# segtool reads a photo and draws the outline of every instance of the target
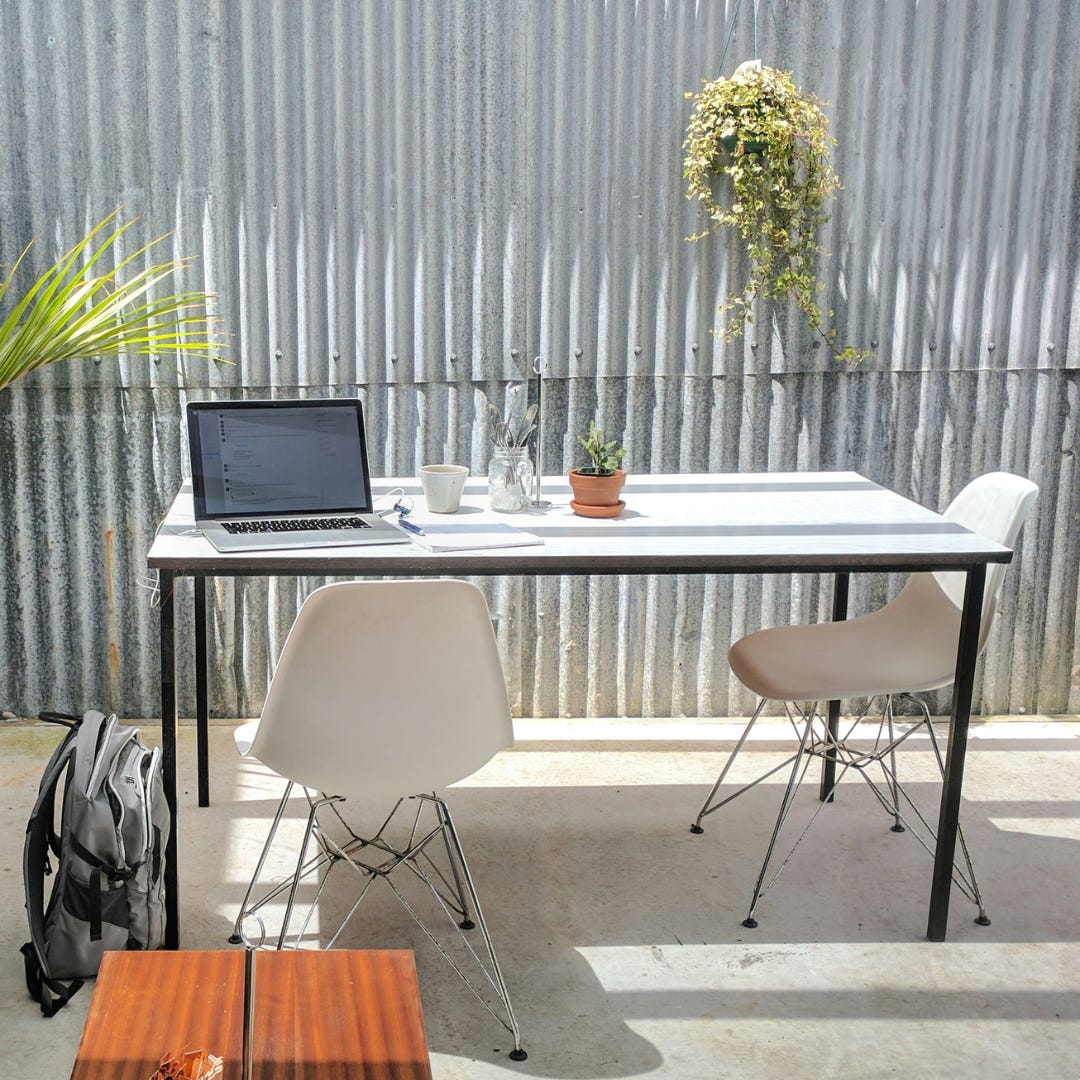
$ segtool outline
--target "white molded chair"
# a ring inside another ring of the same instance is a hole
[[[855,768],[893,820],[893,832],[910,831],[932,855],[933,830],[896,778],[896,748],[919,730],[925,730],[942,775],[944,763],[926,705],[911,694],[943,687],[953,682],[966,576],[964,572],[913,573],[895,599],[873,613],[846,621],[765,629],[742,638],[728,651],[732,672],[761,699],[690,830],[701,834],[703,819],[790,764],[791,771],[744,925],[754,928],[756,906],[778,877],[846,771]],[[1007,473],[990,473],[973,480],[956,497],[942,516],[984,537],[1011,547],[1036,498],[1038,488],[1027,479]],[[768,700],[783,701],[799,742],[794,754],[758,778],[719,799],[721,786]],[[835,761],[835,781],[821,793],[821,803],[771,880],[764,884],[775,846],[810,761],[815,757]],[[988,565],[979,638],[979,651],[984,647],[1000,601],[1005,564]],[[867,706],[842,734],[831,729],[817,708],[826,702],[851,698],[868,698]],[[954,866],[954,882],[979,909],[978,923],[989,924],[962,831],[958,834],[965,867]],[[894,723],[894,701],[903,696],[920,707],[920,719],[900,732]],[[882,716],[868,747],[863,723],[875,699],[883,699]],[[881,767],[885,787],[875,784],[867,769]]]
[[[291,944],[299,948],[323,897],[328,875],[340,865],[354,870],[358,895],[326,945],[332,947],[375,881],[383,880],[477,998],[514,1038],[513,1060],[526,1058],[501,970],[448,807],[437,791],[474,773],[502,749],[512,746],[512,725],[505,683],[486,602],[477,586],[461,580],[347,582],[320,587],[305,600],[288,635],[259,720],[236,729],[237,746],[289,781],[237,918],[231,942],[253,944],[243,927],[248,918],[259,924],[258,944],[266,937],[262,911],[268,903],[285,901],[277,948],[285,947],[301,881],[314,880],[314,898]],[[293,872],[255,901],[251,900],[295,783],[304,787],[310,811]],[[404,883],[420,881],[458,934],[457,959],[424,922],[395,877]],[[365,808],[380,803],[373,830],[360,835],[345,817],[358,803]],[[475,947],[465,932],[478,927],[483,942]]]

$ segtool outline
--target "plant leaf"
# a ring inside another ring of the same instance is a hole
[[[0,323],[0,390],[31,371],[57,361],[134,354],[153,355],[168,352],[215,356],[207,310],[212,296],[195,291],[156,296],[155,290],[190,264],[191,259],[177,258],[154,264],[126,276],[126,272],[143,261],[145,254],[167,237],[160,236],[106,269],[102,262],[135,220],[116,226],[117,210],[105,217],[29,286]],[[16,274],[33,246],[28,244],[0,286],[0,305],[14,286]]]

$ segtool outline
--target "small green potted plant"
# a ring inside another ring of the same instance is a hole
[[[571,470],[569,477],[574,496],[570,505],[574,512],[581,516],[600,518],[617,516],[625,507],[625,503],[619,498],[627,475],[619,466],[626,450],[618,446],[617,440],[605,440],[602,430],[596,426],[595,421],[590,421],[588,434],[584,436],[578,435],[578,441],[589,456],[591,465]]]
[[[710,229],[687,238],[698,241],[719,225],[736,228],[745,243],[752,271],[743,289],[731,292],[719,312],[729,318],[720,336],[727,342],[742,334],[747,322],[752,322],[754,301],[793,299],[805,315],[809,327],[823,339],[837,359],[854,364],[870,354],[836,344],[836,330],[825,327],[833,312],[823,313],[818,301],[817,257],[825,254],[817,241],[817,231],[828,219],[827,203],[841,183],[829,163],[829,149],[834,142],[818,97],[795,86],[790,74],[751,61],[740,66],[731,77],[706,81],[698,92],[685,95],[695,101],[683,146],[687,198],[699,200],[711,219]]]

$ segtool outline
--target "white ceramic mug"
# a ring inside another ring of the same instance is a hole
[[[468,467],[451,464],[421,465],[419,473],[428,511],[439,513],[454,513],[459,509],[460,501],[465,482],[469,472]]]

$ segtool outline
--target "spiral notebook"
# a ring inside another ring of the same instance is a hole
[[[486,549],[539,545],[543,543],[540,537],[500,521],[466,520],[461,521],[443,522],[418,521],[414,523],[424,531],[419,534],[410,532],[409,537],[415,544],[433,552]]]

